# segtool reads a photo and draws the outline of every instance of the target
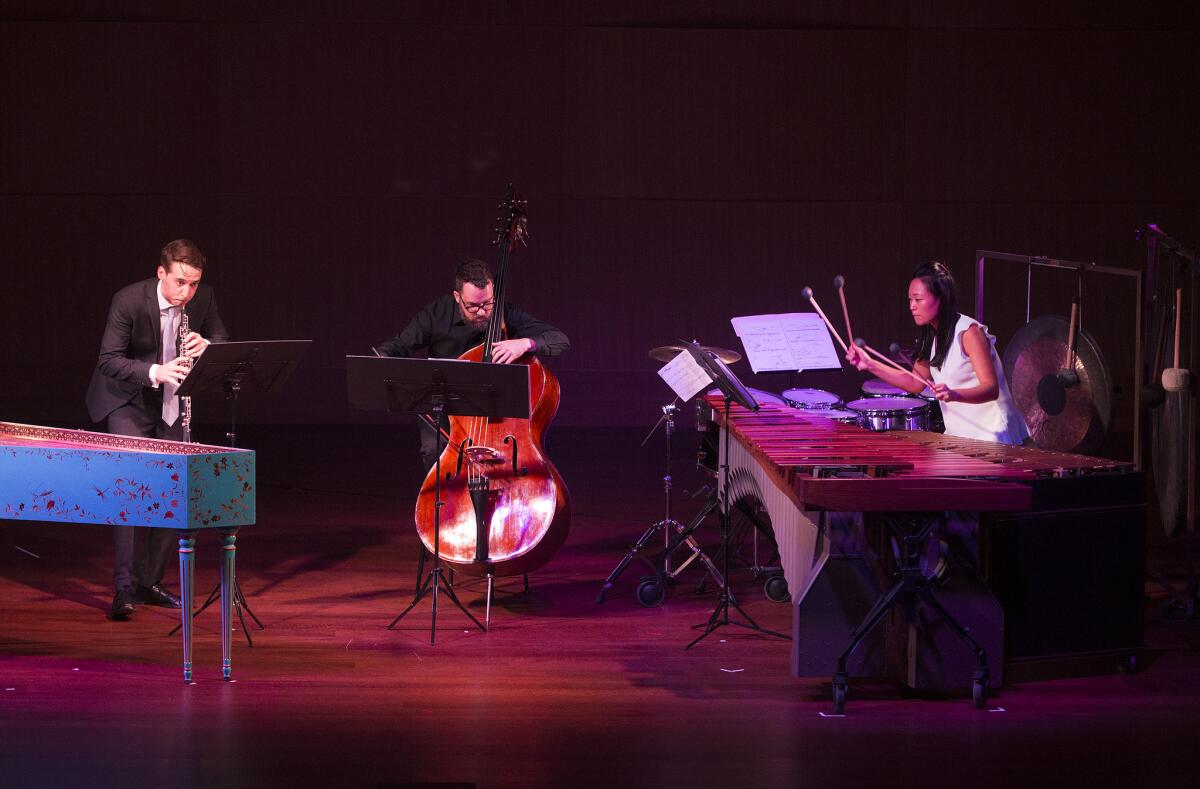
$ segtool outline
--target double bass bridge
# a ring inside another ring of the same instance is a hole
[[[514,435],[510,434],[503,437],[503,443],[511,448],[511,457],[507,459],[503,452],[492,447],[469,443],[469,438],[460,449],[459,472],[463,463],[480,467],[495,466],[506,463],[510,458],[513,476],[523,476],[528,474],[528,468],[519,465],[519,445]]]

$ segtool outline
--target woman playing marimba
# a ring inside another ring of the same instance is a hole
[[[940,402],[947,434],[1017,445],[1027,442],[1029,432],[1023,417],[1016,407],[1004,377],[1003,367],[995,349],[995,338],[976,320],[958,312],[954,277],[944,263],[933,261],[918,266],[908,288],[909,311],[920,330],[915,356],[914,373],[933,382],[932,391]],[[873,359],[861,348],[850,345],[845,358],[858,369],[872,374],[893,385],[915,394],[922,391],[922,385],[910,375]]]

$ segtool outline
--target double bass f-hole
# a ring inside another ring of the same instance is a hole
[[[509,434],[503,439],[503,443],[511,445],[511,455],[512,471],[514,476],[525,476],[528,472],[528,467],[519,467],[519,462],[518,458],[519,448],[515,435]]]
[[[446,481],[450,481],[458,477],[462,471],[463,461],[466,454],[467,448],[473,444],[472,438],[466,438],[460,443],[455,471],[446,473]]]

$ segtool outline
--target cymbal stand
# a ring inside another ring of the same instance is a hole
[[[424,582],[409,605],[387,626],[389,630],[415,608],[426,595],[432,595],[432,616],[430,636],[430,645],[435,644],[439,588],[443,587],[446,595],[480,630],[486,632],[488,628],[469,612],[456,595],[449,581],[442,581],[442,568],[440,558],[440,513],[443,506],[442,495],[442,473],[441,469],[442,435],[439,430],[437,441],[435,487],[433,566]],[[432,398],[435,424],[441,424],[445,406],[445,394],[434,394]],[[489,574],[489,601],[491,579]]]
[[[672,499],[673,481],[672,473],[673,459],[673,438],[676,416],[679,408],[677,400],[661,407],[663,415],[642,442],[643,447],[660,424],[665,424],[666,452],[663,485],[665,504],[665,517],[647,528],[630,548],[606,579],[595,600],[597,604],[603,603],[606,595],[617,579],[659,531],[663,531],[664,547],[669,549],[664,560],[665,577],[675,578],[690,564],[698,558],[704,563],[717,582],[721,583],[721,575],[716,566],[690,535],[694,528],[688,530],[683,540],[693,553],[681,564],[672,571],[670,564],[672,530],[683,533],[685,526],[673,517]],[[653,607],[661,603],[665,594],[665,589],[656,579],[654,584],[641,584],[638,588],[638,599],[644,606]],[[707,515],[711,508],[706,508],[703,514]]]
[[[720,592],[717,604],[707,622],[703,625],[704,631],[684,648],[691,649],[718,628],[722,626],[735,625],[780,638],[790,640],[790,636],[762,628],[738,604],[729,587],[730,533],[730,504],[729,500],[730,470],[729,458],[731,437],[729,431],[731,398],[727,395],[724,399],[724,419],[723,423],[724,443],[721,470],[722,475],[721,494],[720,525],[722,540],[723,566],[720,581]],[[729,609],[732,605],[746,622],[738,622],[730,619]]]

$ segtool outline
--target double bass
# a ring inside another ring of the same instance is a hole
[[[516,575],[536,570],[545,564],[565,541],[570,525],[570,501],[565,482],[542,448],[543,437],[561,402],[559,381],[532,352],[511,363],[525,366],[529,374],[530,418],[449,417],[448,442],[440,457],[442,508],[440,519],[439,557],[458,571],[473,575]],[[491,361],[492,346],[505,338],[504,308],[509,256],[527,237],[525,202],[509,184],[496,229],[497,260],[493,277],[493,308],[483,343],[464,352],[458,359],[473,362]],[[415,523],[421,540],[430,552],[434,552],[437,464],[426,475],[416,502]]]

